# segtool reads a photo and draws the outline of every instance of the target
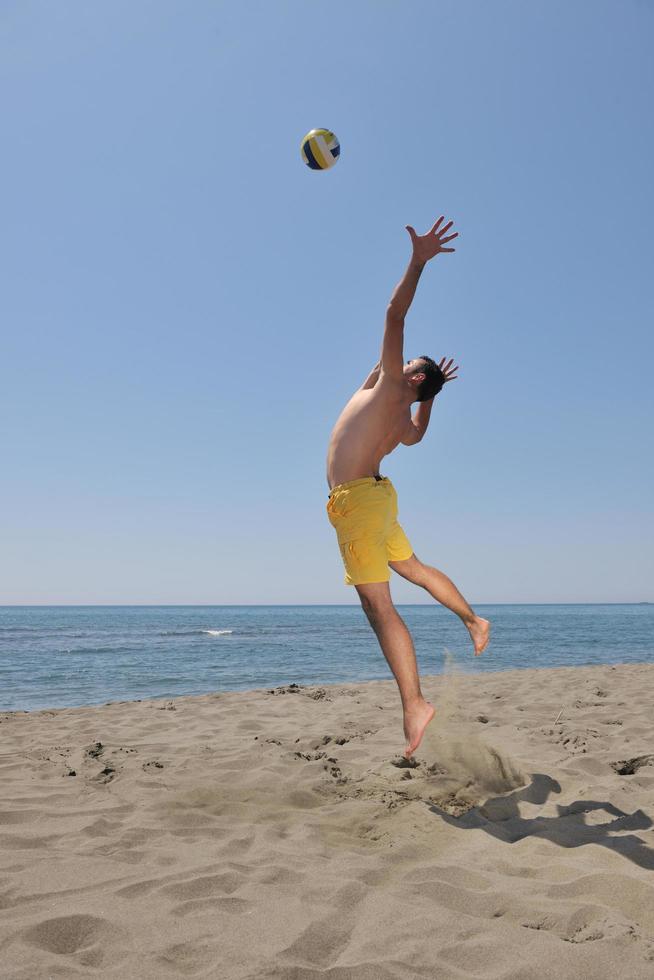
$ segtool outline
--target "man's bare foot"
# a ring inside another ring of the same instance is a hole
[[[423,700],[418,702],[416,707],[405,711],[404,716],[404,732],[406,740],[406,748],[404,754],[405,758],[410,758],[418,747],[422,739],[427,726],[434,716],[435,710],[431,704]]]
[[[489,641],[490,633],[490,622],[480,617],[476,617],[470,625],[466,624],[472,639],[476,656],[480,655],[486,647]]]

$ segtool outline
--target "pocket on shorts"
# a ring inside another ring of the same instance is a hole
[[[345,578],[346,584],[353,585],[374,582],[388,581],[390,574],[384,545],[381,541],[370,538],[360,538],[352,541],[339,542],[340,551],[345,569]]]

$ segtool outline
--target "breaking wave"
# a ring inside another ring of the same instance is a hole
[[[228,629],[191,629],[189,630],[175,630],[165,631],[160,634],[162,636],[183,636],[206,635],[216,636],[232,634],[234,630]]]

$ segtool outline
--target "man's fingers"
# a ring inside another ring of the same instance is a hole
[[[430,230],[428,234],[433,234],[444,219],[444,216],[441,216],[435,223]]]
[[[438,366],[444,377],[444,382],[455,380],[458,376],[459,365],[454,364],[454,358],[447,359],[446,357],[442,357],[439,362]]]
[[[457,250],[454,248],[442,248],[441,247],[440,252],[445,253],[449,253],[454,252]]]
[[[439,238],[453,226],[453,221],[450,221],[438,231],[438,236]]]
[[[440,243],[443,244],[448,242],[458,237],[458,232],[455,233],[449,236],[442,238],[439,239]]]
[[[417,236],[415,230],[412,226],[405,226],[410,236],[412,241],[414,241]]]

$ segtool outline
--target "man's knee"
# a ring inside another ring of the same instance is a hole
[[[388,589],[383,590],[369,589],[361,587],[357,589],[363,610],[372,625],[381,621],[387,616],[395,611]]]
[[[362,608],[368,619],[373,620],[375,617],[376,610],[379,606],[375,599],[365,594],[360,594],[360,599]]]

